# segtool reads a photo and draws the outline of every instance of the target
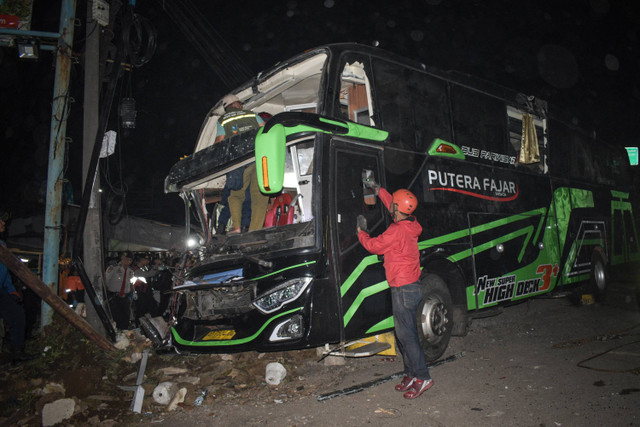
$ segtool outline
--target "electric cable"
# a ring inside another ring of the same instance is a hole
[[[157,32],[155,28],[148,19],[130,11],[128,11],[123,20],[122,37],[123,44],[126,50],[126,55],[134,66],[139,67],[150,61],[154,54],[156,49],[156,40]]]
[[[577,363],[577,366],[583,368],[601,372],[616,373],[632,373],[636,375],[640,375],[640,365],[633,368],[616,370],[617,369],[610,369],[598,368],[584,365],[585,363],[591,360],[595,359],[615,350],[619,349],[623,347],[631,345],[640,343],[640,340],[639,340],[616,346],[597,354],[581,361]]]
[[[631,331],[639,327],[640,327],[640,323],[629,328],[603,335],[596,335],[584,338],[571,340],[556,344],[551,347],[561,349],[578,347],[594,341],[608,341],[613,339],[617,339],[630,336],[635,336],[640,335],[640,333],[628,333]],[[640,341],[634,341],[616,346],[582,360],[575,365],[582,368],[601,372],[616,373],[632,373],[638,375],[640,374],[640,366],[635,367],[628,369],[622,369],[618,370],[614,369],[610,369],[598,368],[585,365],[585,363],[618,349],[630,345],[640,343]]]
[[[162,6],[201,55],[207,64],[218,76],[224,85],[230,88],[250,78],[253,73],[249,68],[203,16],[189,0],[164,0]]]
[[[253,74],[251,70],[243,60],[238,56],[236,52],[205,18],[203,14],[199,12],[190,0],[174,0],[182,5],[183,9],[187,10],[190,14],[195,27],[200,29],[204,39],[211,40],[214,44],[216,50],[225,56],[225,68],[231,71],[233,75],[239,75],[244,78],[248,78]]]

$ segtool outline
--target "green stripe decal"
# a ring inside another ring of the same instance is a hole
[[[390,316],[376,324],[366,331],[366,335],[367,334],[378,332],[382,330],[386,330],[394,328],[394,321],[393,316]]]
[[[389,288],[387,280],[382,282],[378,283],[361,290],[349,308],[346,312],[343,318],[344,326],[346,327],[361,304],[364,299],[379,292],[381,292]]]
[[[458,231],[445,235],[419,242],[419,249],[422,250],[441,244],[448,243],[452,241],[473,235],[515,222],[520,221],[528,217],[540,215],[541,218],[537,228],[536,237],[542,228],[543,220],[547,212],[547,208],[539,208],[530,211],[494,221],[467,229]],[[531,240],[533,232],[533,227],[529,226],[486,243],[452,255],[447,259],[453,262],[457,262],[470,256],[474,253],[479,253],[490,249],[497,244],[505,242],[522,235],[528,235],[519,254],[519,261],[523,257],[526,247]],[[537,240],[533,239],[534,243]]]
[[[279,318],[302,310],[302,306],[279,314],[271,318],[263,324],[261,328],[252,335],[241,339],[231,340],[193,341],[189,341],[184,339],[179,336],[177,331],[173,327],[171,330],[174,340],[181,345],[190,346],[210,347],[219,346],[231,346],[244,344],[251,341],[260,335],[269,324]]]
[[[341,286],[340,290],[341,292],[341,297],[345,297],[344,296],[362,273],[368,266],[379,262],[377,255],[371,255],[362,259],[362,260],[345,281]]]
[[[273,272],[251,279],[252,280],[259,280],[281,273],[281,272],[300,267],[305,266],[311,265],[316,263],[316,261],[311,261],[307,262],[291,266]]]

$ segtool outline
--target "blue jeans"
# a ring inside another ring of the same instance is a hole
[[[391,287],[392,305],[395,327],[396,344],[403,358],[404,368],[405,375],[423,380],[427,380],[431,379],[430,373],[426,363],[423,350],[420,344],[416,322],[416,316],[419,304],[422,298],[422,289],[418,282],[398,287]]]

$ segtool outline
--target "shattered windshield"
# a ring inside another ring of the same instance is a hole
[[[328,55],[326,50],[320,49],[302,55],[259,75],[250,83],[225,96],[213,107],[203,123],[194,154],[174,165],[168,179],[167,191],[181,191],[189,208],[188,226],[191,234],[198,241],[193,248],[199,247],[203,257],[214,255],[255,253],[313,245],[315,237],[312,196],[314,161],[314,137],[309,137],[287,142],[284,187],[281,193],[269,196],[260,192],[256,180],[264,178],[257,176],[253,150],[257,131],[278,113],[292,111],[316,113],[320,111],[320,97]]]
[[[247,254],[309,246],[314,244],[314,209],[312,200],[315,138],[307,137],[287,145],[283,189],[281,193],[270,196],[259,193],[254,163],[242,164],[230,170],[221,179],[221,190],[211,189],[200,189],[191,191],[190,196],[193,202],[192,217],[193,221],[200,224],[199,239],[204,255]]]

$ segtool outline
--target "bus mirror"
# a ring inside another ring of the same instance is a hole
[[[258,182],[261,191],[266,194],[273,194],[278,193],[283,189],[285,167],[286,147],[286,135],[284,126],[281,124],[276,124],[269,128],[268,132],[263,132],[265,128],[261,127],[257,134],[255,142],[255,150],[256,170]]]
[[[372,170],[364,169],[362,171],[362,179],[363,187],[364,203],[369,206],[372,206],[376,204],[376,195],[374,189],[371,185],[375,185],[375,178]]]

